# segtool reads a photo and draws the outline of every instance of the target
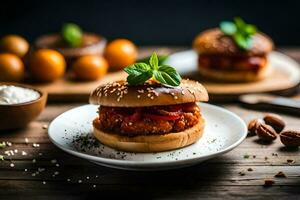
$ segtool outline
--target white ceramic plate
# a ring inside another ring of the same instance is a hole
[[[171,151],[156,153],[132,153],[117,151],[106,146],[95,140],[92,135],[92,121],[97,115],[97,106],[91,105],[86,105],[72,109],[62,114],[52,121],[49,127],[48,132],[51,141],[57,146],[63,150],[71,154],[101,165],[119,169],[134,170],[162,170],[175,168],[179,168],[196,164],[208,159],[221,155],[231,150],[237,146],[243,141],[247,134],[247,129],[243,120],[233,113],[220,107],[204,103],[200,103],[201,111],[206,121],[205,131],[203,136],[197,143],[181,149]],[[81,147],[83,137],[87,140],[86,144],[94,144],[89,148],[85,148]]]

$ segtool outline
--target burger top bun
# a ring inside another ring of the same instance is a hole
[[[213,54],[230,55],[234,55],[238,54],[251,56],[256,55],[263,55],[269,53],[273,48],[273,43],[271,39],[266,35],[262,33],[256,33],[253,37],[253,43],[251,49],[245,51],[240,49],[233,40],[230,36],[226,36],[218,27],[213,29],[209,29],[201,33],[197,36],[193,42],[193,46],[196,51],[200,54]]]
[[[167,86],[157,83],[153,83],[149,81],[142,85],[134,86],[128,85],[128,82],[124,81],[120,81],[106,84],[98,87],[91,93],[89,100],[91,104],[115,107],[141,107],[150,106],[169,105],[187,103],[201,101],[208,101],[208,94],[206,90],[203,85],[198,82],[193,81],[189,80],[182,80],[181,84],[176,87],[171,87]]]

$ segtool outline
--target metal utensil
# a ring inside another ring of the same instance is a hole
[[[274,95],[266,94],[249,94],[245,95],[240,95],[239,100],[242,104],[243,105],[251,108],[260,109],[271,111],[285,112],[286,113],[295,115],[300,116],[300,100],[297,100],[289,98]]]

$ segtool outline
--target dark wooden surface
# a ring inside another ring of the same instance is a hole
[[[111,197],[148,199],[152,198],[167,199],[181,199],[218,198],[222,199],[243,198],[260,199],[264,198],[275,199],[300,199],[300,150],[288,150],[283,147],[279,140],[269,145],[260,144],[256,137],[248,137],[239,147],[224,155],[192,167],[176,170],[153,172],[135,172],[116,170],[99,166],[67,154],[55,147],[48,139],[46,126],[58,115],[72,108],[86,103],[62,103],[48,104],[42,114],[24,130],[3,132],[0,136],[0,141],[7,141],[12,142],[12,146],[0,150],[0,154],[5,155],[4,151],[17,149],[18,153],[12,156],[6,156],[4,161],[0,161],[0,199],[78,199],[82,198],[93,199],[105,199]],[[264,112],[245,109],[236,104],[227,104],[222,106],[236,113],[247,122],[251,119],[263,116]],[[300,130],[300,122],[299,117],[283,115],[289,129],[295,129]],[[285,53],[300,61],[300,49],[283,49]],[[264,180],[271,178],[276,182],[272,187],[263,187]],[[275,174],[280,171],[284,172],[288,178],[274,178]],[[39,168],[43,168],[45,170],[36,174]],[[33,147],[33,143],[38,143],[40,147]],[[25,151],[28,155],[22,155],[21,151]],[[289,158],[294,163],[286,163]],[[28,144],[24,141],[28,137]],[[247,171],[250,167],[254,171]],[[249,158],[243,157],[249,154]],[[241,172],[246,174],[242,177]]]

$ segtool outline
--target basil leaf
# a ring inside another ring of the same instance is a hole
[[[243,20],[239,17],[235,17],[234,20],[234,22],[238,30],[243,30],[245,25],[247,24],[243,21],[245,20]]]
[[[251,48],[252,46],[252,38],[250,37],[242,36],[244,35],[238,33],[234,35],[233,36],[233,37],[238,46],[245,50],[247,50]]]
[[[124,69],[125,72],[129,74],[138,73],[143,73],[147,71],[151,70],[150,66],[145,63],[136,63],[134,64],[129,66],[125,68]]]
[[[248,35],[254,35],[257,31],[256,27],[253,25],[249,24],[244,27],[244,32]]]
[[[130,85],[137,85],[142,84],[146,81],[152,78],[153,79],[163,84],[173,86],[177,86],[180,84],[181,78],[177,71],[173,68],[171,66],[165,65],[159,66],[159,61],[157,56],[154,52],[149,60],[149,64],[140,62],[126,67],[124,70],[128,75],[127,80]]]
[[[234,23],[226,21],[220,23],[220,27],[221,31],[227,35],[233,35],[237,30],[237,29]]]
[[[62,37],[65,42],[71,47],[77,47],[81,45],[82,43],[82,32],[81,28],[77,25],[72,23],[66,23],[68,24],[64,24],[62,30]]]
[[[165,64],[167,60],[169,57],[168,55],[157,55],[158,59],[158,64],[159,66]],[[143,58],[138,60],[138,62],[142,62],[147,64],[151,64],[149,62],[150,56]]]
[[[138,85],[142,84],[146,81],[150,79],[153,75],[152,76],[152,71],[148,71],[144,73],[129,74],[129,76],[127,78],[128,83],[131,85]]]
[[[158,66],[159,63],[158,58],[155,52],[151,55],[151,56],[149,60],[150,66],[154,69],[156,69],[159,65]]]
[[[169,66],[165,65],[158,67],[158,70],[154,70],[153,73],[154,79],[158,81],[163,84],[174,86],[178,86],[180,84],[181,78],[177,71],[173,68]]]

